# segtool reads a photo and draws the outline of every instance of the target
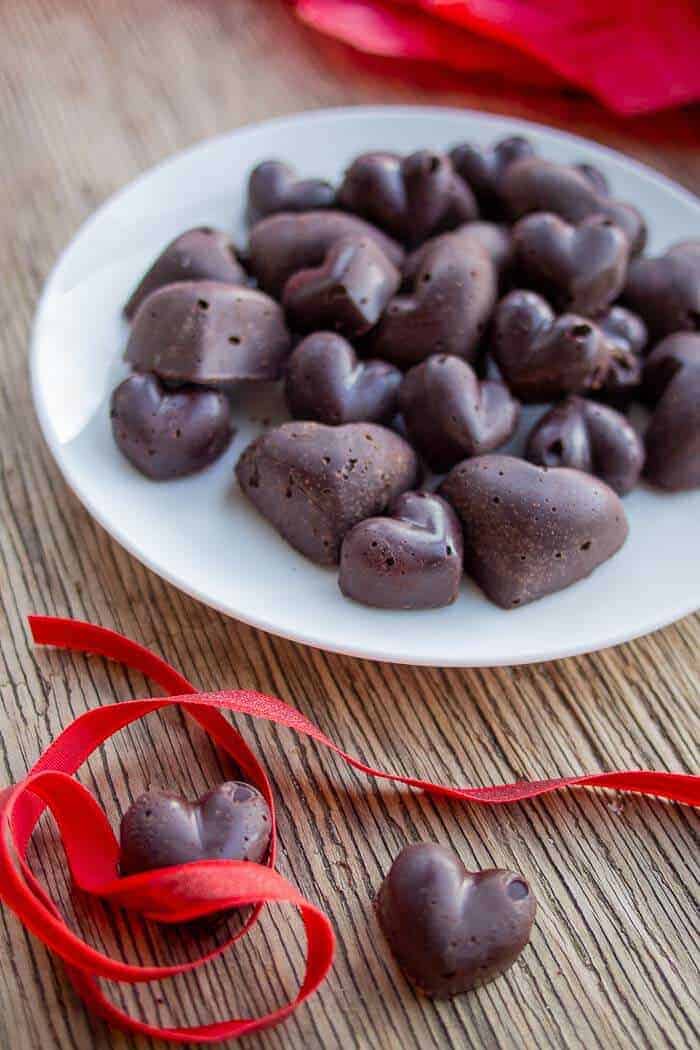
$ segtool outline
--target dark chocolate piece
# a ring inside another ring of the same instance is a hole
[[[420,150],[406,157],[386,152],[365,153],[357,157],[348,168],[338,192],[338,203],[348,210],[362,216],[405,243],[416,246],[432,234],[452,228],[477,217],[476,201],[470,189],[456,173],[449,158],[445,154],[428,150]]]
[[[536,900],[526,880],[518,873],[501,869],[469,872],[453,850],[434,843],[421,843],[406,846],[396,859],[378,894],[377,905],[379,923],[398,964],[411,984],[426,995],[447,998],[486,984],[507,970],[515,961],[529,940],[536,909]]]
[[[379,324],[369,337],[369,347],[373,353],[402,367],[410,367],[434,353],[449,353],[472,360],[490,317],[497,295],[497,275],[492,259],[478,242],[470,237],[466,243],[457,236],[447,235],[436,240],[423,257],[414,277],[412,293],[398,295],[389,304]]]
[[[166,247],[147,272],[129,299],[124,309],[126,317],[131,319],[145,298],[152,292],[162,286],[182,281],[211,280],[236,285],[245,285],[248,277],[236,256],[234,247],[227,234],[208,227],[198,227],[181,234]]]
[[[610,407],[573,395],[556,405],[540,419],[529,434],[525,456],[530,462],[547,467],[572,467],[600,477],[622,497],[637,484],[644,461],[644,446],[639,436],[624,416]]]
[[[254,222],[266,216],[280,212],[303,212],[333,207],[335,192],[330,182],[317,178],[299,178],[290,165],[276,160],[268,160],[260,163],[251,172],[248,183],[248,213],[250,220]]]
[[[260,221],[251,228],[249,244],[249,265],[261,288],[279,299],[288,279],[297,271],[320,266],[333,244],[343,237],[368,237],[374,240],[390,261],[400,268],[404,259],[403,249],[383,232],[357,216],[334,210],[318,210],[302,213],[278,213]]]
[[[286,283],[283,295],[283,303],[291,328],[301,331],[311,331],[323,328],[333,329],[351,338],[366,334],[379,320],[386,306],[398,289],[401,279],[400,273],[372,239],[347,237],[335,242],[329,250],[324,261],[319,267],[297,271]]]
[[[203,795],[195,802],[190,802],[170,791],[150,790],[137,798],[123,816],[120,829],[120,875],[125,876],[200,860],[238,860],[261,863],[267,855],[271,831],[271,817],[268,805],[260,792],[250,784],[241,782],[225,782]]]
[[[508,277],[513,263],[513,248],[511,228],[505,224],[477,220],[462,225],[449,234],[442,234],[427,241],[408,256],[403,268],[403,280],[408,284],[413,281],[427,253],[447,237],[458,237],[461,244],[468,246],[470,241],[476,241],[491,258],[502,282]]]
[[[289,359],[286,376],[286,398],[290,413],[294,419],[313,420],[330,425],[337,425],[359,421],[388,422],[395,414],[399,387],[402,380],[402,373],[389,363],[378,360],[359,361],[353,347],[343,337],[331,332],[317,332],[306,337],[296,348]]]
[[[599,215],[591,215],[575,227],[553,213],[539,212],[524,217],[513,227],[513,243],[518,283],[523,287],[531,288],[543,295],[559,310],[594,317],[609,306],[618,296],[625,282],[629,252],[626,234],[610,220]]]
[[[111,423],[115,441],[121,452],[137,469],[150,478],[161,480],[192,474],[214,462],[226,449],[234,434],[228,400],[218,391],[188,386],[170,392],[153,373],[131,375],[114,390],[111,400]]]
[[[603,383],[609,366],[610,350],[601,331],[593,321],[572,313],[556,316],[546,301],[536,293],[517,290],[508,294],[498,305],[494,314],[491,336],[491,350],[504,379],[515,396],[523,402],[543,402],[559,398],[567,394],[598,389]]]
[[[169,382],[194,383],[211,386],[226,386],[241,380],[276,380],[292,345],[281,307],[263,292],[210,281],[197,281],[168,285],[152,293],[141,305],[134,319],[126,352],[126,360],[138,371],[152,371]]]
[[[644,386],[648,399],[656,404],[651,420],[645,435],[646,457],[645,475],[652,483],[674,492],[700,486],[700,334],[676,333],[659,343],[647,359],[644,374]]]
[[[508,167],[501,182],[502,195],[511,217],[516,219],[533,212],[552,212],[576,225],[591,215],[599,214],[609,219],[624,231],[629,241],[631,255],[642,251],[646,240],[646,227],[641,213],[632,205],[618,201],[595,189],[589,177],[574,167],[537,158],[517,160]]]
[[[289,422],[270,430],[251,443],[238,461],[236,475],[243,491],[255,506],[293,547],[319,564],[337,564],[344,535],[359,521],[385,511],[399,494],[415,486],[418,473],[418,462],[413,449],[398,435],[380,425],[363,422],[331,427],[314,422]]]
[[[501,446],[512,436],[518,421],[519,406],[503,383],[492,379],[480,382],[470,365],[461,358],[444,355],[433,355],[407,373],[399,392],[399,408],[412,444],[434,471],[445,471],[466,457],[485,453]]]
[[[631,263],[622,301],[643,318],[647,325],[652,338],[657,339],[679,331],[700,331],[700,240],[684,242],[673,247],[664,255],[636,260]]]
[[[622,503],[614,491],[602,481],[580,471],[566,468],[545,469],[514,457],[492,454],[467,460],[453,468],[438,491],[456,510],[463,524],[465,543],[465,570],[481,586],[487,597],[505,609],[517,607],[566,587],[587,576],[621,547],[627,537],[628,526]]]
[[[345,596],[367,605],[383,608],[409,610],[438,608],[452,603],[457,598],[462,572],[463,548],[461,526],[452,508],[438,496],[425,492],[404,492],[396,501],[385,517],[372,517],[359,522],[346,534],[341,547],[339,586]]]
[[[523,137],[515,135],[502,140],[490,147],[482,149],[466,142],[456,146],[449,152],[452,162],[456,170],[472,189],[482,212],[487,215],[502,218],[504,209],[501,191],[501,182],[506,169],[517,160],[534,157],[536,152],[530,142]]]
[[[601,170],[586,162],[574,164],[574,168],[587,178],[590,184],[599,195],[609,195],[610,191],[608,180]]]
[[[641,383],[643,366],[642,355],[647,343],[647,328],[639,316],[624,308],[616,305],[597,318],[596,323],[602,332],[609,351],[609,364],[602,384],[595,397],[618,408],[625,408],[637,394]]]

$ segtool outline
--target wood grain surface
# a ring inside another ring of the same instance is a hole
[[[454,783],[479,784],[635,765],[692,771],[697,764],[700,619],[695,616],[635,643],[586,657],[513,669],[447,671],[373,664],[298,647],[224,618],[170,588],[128,556],[89,517],[61,480],[40,435],[31,404],[27,373],[28,334],[40,287],[61,248],[98,203],[153,163],[201,138],[280,113],[351,102],[437,100],[526,116],[578,131],[630,152],[700,191],[700,112],[696,109],[623,123],[579,95],[509,94],[499,82],[455,81],[436,94],[374,68],[296,24],[284,3],[168,0],[5,0],[0,7],[0,113],[4,175],[0,206],[2,382],[0,386],[2,661],[0,673],[0,784],[16,781],[69,719],[94,705],[148,692],[148,683],[102,661],[32,649],[24,620],[29,611],[76,616],[114,627],[155,648],[202,688],[253,687],[279,694],[309,715],[341,744],[373,764]],[[268,766],[279,805],[280,870],[332,916],[339,940],[336,965],[319,994],[283,1026],[246,1040],[247,1047],[273,1048],[587,1048],[697,1047],[698,823],[695,812],[657,801],[580,792],[492,810],[454,805],[365,780],[307,742],[264,725],[246,724],[243,729]],[[513,866],[531,879],[541,904],[531,944],[508,975],[475,993],[438,1005],[414,995],[393,964],[372,915],[372,896],[401,845],[424,838],[453,844],[468,866]],[[296,916],[272,908],[249,938],[216,964],[163,985],[112,990],[117,1000],[158,1023],[200,1023],[239,1012],[265,1011],[295,989],[304,945]],[[156,1044],[110,1031],[86,1014],[58,965],[5,909],[0,909],[0,1046],[5,1050],[122,1050]],[[104,748],[82,775],[114,817],[150,783],[197,793],[227,772],[200,733],[172,714],[147,719]],[[50,824],[42,825],[31,858],[37,872],[90,939],[131,959],[180,960],[193,950],[192,940],[131,921],[71,894]]]

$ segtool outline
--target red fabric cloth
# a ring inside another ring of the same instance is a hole
[[[461,72],[498,72],[506,79],[541,86],[567,83],[588,92],[617,114],[632,115],[656,111],[700,100],[700,3],[696,0],[620,0],[611,5],[609,0],[296,0],[296,11],[304,22],[360,50],[389,57],[435,62]]]
[[[35,642],[96,654],[124,663],[150,677],[170,695],[164,698],[126,701],[91,709],[73,721],[44,752],[23,781],[0,792],[0,899],[13,910],[28,929],[63,960],[77,992],[93,1012],[121,1029],[179,1042],[208,1043],[240,1036],[282,1021],[319,987],[331,967],[334,951],[334,935],[329,919],[274,870],[276,849],[274,800],[264,767],[220,711],[241,713],[273,722],[317,741],[360,772],[463,801],[488,805],[516,802],[572,786],[617,788],[700,806],[700,777],[652,770],[615,771],[478,788],[441,785],[377,770],[343,751],[301,713],[277,698],[249,691],[195,693],[190,683],[154,653],[115,632],[88,623],[49,617],[30,617],[30,625]],[[146,714],[179,704],[237,764],[266,797],[272,816],[271,849],[265,865],[225,860],[199,861],[120,878],[118,874],[119,846],[105,814],[88,789],[72,777],[78,768],[108,737]],[[260,1018],[236,1018],[195,1027],[164,1028],[148,1024],[121,1011],[101,992],[99,978],[135,983],[161,979],[203,964],[234,944],[257,920],[261,907],[268,902],[289,903],[300,911],[307,938],[306,967],[300,990],[290,1003]],[[127,964],[93,948],[70,929],[26,862],[26,849],[34,827],[45,808],[49,808],[59,828],[74,884],[85,892],[159,922],[180,922],[234,907],[256,906],[243,929],[226,943],[193,962],[164,967]]]

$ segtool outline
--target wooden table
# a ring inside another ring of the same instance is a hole
[[[148,692],[147,682],[100,661],[32,649],[24,619],[30,611],[69,615],[110,625],[152,646],[203,688],[253,687],[279,694],[302,709],[346,747],[375,764],[448,782],[478,784],[634,765],[691,770],[697,757],[698,617],[618,649],[551,664],[492,670],[434,670],[367,663],[302,648],[224,618],[175,591],[134,561],[95,524],[64,485],[41,438],[30,401],[27,374],[28,331],[40,288],[59,251],[97,204],[154,162],[204,137],[283,112],[352,102],[435,101],[436,95],[365,67],[344,50],[306,32],[280,2],[20,0],[3,4],[0,95],[3,157],[1,268],[2,648],[0,727],[3,784],[18,779],[68,720],[94,705]],[[442,803],[365,780],[307,742],[258,723],[243,729],[270,769],[280,813],[280,870],[331,915],[340,940],[334,970],[318,995],[283,1026],[247,1041],[251,1048],[362,1048],[687,1047],[698,1040],[694,891],[698,872],[697,820],[692,810],[640,798],[573,792],[524,805],[488,810]],[[541,906],[530,946],[507,976],[476,993],[438,1005],[415,996],[391,961],[372,914],[372,896],[401,845],[423,838],[453,844],[468,866],[513,866],[533,881]],[[116,989],[117,999],[160,1023],[200,1023],[237,1012],[266,1010],[293,991],[303,951],[297,917],[274,908],[245,942],[214,965],[159,988]],[[88,1018],[56,961],[0,908],[0,1046],[5,1050],[80,1050],[145,1046]],[[576,95],[508,94],[494,83],[458,85],[438,100],[531,117],[581,132],[638,156],[700,190],[700,114],[698,109],[625,123]],[[213,748],[178,717],[153,717],[105,748],[83,775],[114,818],[149,783],[199,792],[223,775]],[[93,942],[134,958],[182,959],[192,942],[126,921],[70,893],[50,824],[37,835],[36,870]]]

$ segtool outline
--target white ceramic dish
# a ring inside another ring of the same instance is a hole
[[[283,419],[279,393],[273,389],[240,393],[237,437],[227,455],[200,476],[167,483],[148,482],[121,457],[112,441],[108,417],[109,392],[125,371],[121,358],[127,330],[119,312],[130,291],[161,248],[181,230],[204,223],[231,229],[242,242],[245,187],[250,166],[267,157],[285,158],[302,172],[336,179],[351,156],[374,147],[406,152],[422,146],[443,147],[467,139],[483,144],[517,132],[528,135],[545,156],[559,161],[592,161],[608,175],[615,194],[638,204],[650,222],[650,251],[700,232],[700,201],[657,173],[593,142],[523,121],[462,110],[415,107],[347,108],[304,114],[240,130],[192,148],[144,174],[102,206],[82,228],[54,267],[38,307],[31,353],[33,393],[44,435],[69,485],[94,517],[129,551],[158,574],[212,607],[276,634],[319,647],[373,659],[442,666],[504,665],[552,659],[613,645],[663,626],[700,606],[700,491],[665,496],[641,486],[624,501],[632,529],[623,550],[586,580],[519,610],[504,611],[489,603],[468,580],[454,606],[430,612],[394,613],[369,609],[341,597],[334,571],[317,567],[292,550],[246,501],[233,482],[233,463],[264,420]]]

